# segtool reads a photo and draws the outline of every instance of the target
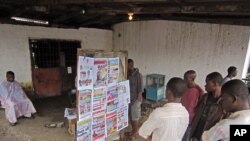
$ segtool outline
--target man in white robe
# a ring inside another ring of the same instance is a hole
[[[2,82],[0,85],[0,100],[2,108],[4,108],[6,117],[10,124],[14,126],[17,122],[17,118],[23,116],[28,118],[32,117],[32,114],[36,113],[36,111],[32,103],[29,98],[28,98],[20,85],[16,80],[15,82],[15,76],[13,72],[12,71],[8,71],[6,74],[6,76],[7,80]]]

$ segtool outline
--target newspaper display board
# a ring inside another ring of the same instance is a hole
[[[125,51],[108,52],[97,50],[90,50],[78,49],[77,56],[77,74],[78,74],[76,82],[77,82],[77,103],[78,115],[76,140],[83,141],[81,140],[92,141],[104,141],[116,134],[121,130],[128,126],[128,105],[130,101],[130,93],[126,74],[127,66],[127,52]]]

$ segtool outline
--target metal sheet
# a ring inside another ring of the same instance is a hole
[[[34,89],[36,93],[39,97],[45,97],[61,95],[62,86],[62,82],[60,73],[60,69],[58,68],[41,68],[37,69],[34,69],[33,72],[33,77],[32,75],[33,81]]]

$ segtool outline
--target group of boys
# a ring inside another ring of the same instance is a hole
[[[188,71],[184,74],[184,79],[176,77],[171,78],[168,82],[166,88],[166,97],[168,101],[164,106],[156,109],[150,114],[148,118],[139,129],[138,124],[134,125],[132,118],[132,128],[133,130],[131,136],[136,137],[139,135],[144,138],[153,141],[218,141],[222,140],[229,141],[230,136],[229,132],[230,125],[235,124],[250,124],[249,92],[246,84],[240,80],[236,79],[232,80],[232,78],[236,76],[237,72],[236,67],[228,67],[228,75],[223,79],[222,75],[217,72],[213,72],[207,75],[205,89],[207,93],[205,95],[203,90],[195,83],[196,73],[193,69]],[[134,108],[134,102],[132,102],[130,109],[132,117],[135,115],[137,123],[140,115]],[[136,98],[141,97],[141,80],[139,80],[140,84],[139,90],[130,94],[135,97],[135,101],[141,101]],[[141,79],[141,74],[135,68],[131,67],[128,72],[137,71],[137,79]],[[131,87],[138,88],[134,82],[139,82],[134,80],[130,85]],[[133,60],[129,60],[128,64],[133,66]],[[128,75],[130,79],[133,77],[133,73]]]

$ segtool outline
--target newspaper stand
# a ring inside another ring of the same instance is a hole
[[[127,51],[110,51],[98,50],[94,50],[78,49],[77,52],[77,61],[79,64],[79,56],[89,57],[96,58],[108,58],[119,57],[119,77],[118,81],[120,82],[121,81],[127,80],[127,58],[128,54]],[[106,141],[119,140],[119,136],[120,136],[119,132],[116,132],[105,139]],[[79,90],[77,90],[77,109],[79,105]],[[75,140],[77,140],[77,135],[75,135]],[[77,134],[77,130],[78,129],[75,129],[76,133],[74,134]],[[76,117],[78,117],[77,120],[79,120],[79,116]],[[75,128],[77,128],[77,124],[76,124]],[[122,132],[123,130],[119,131]],[[79,115],[79,113],[76,114]]]

